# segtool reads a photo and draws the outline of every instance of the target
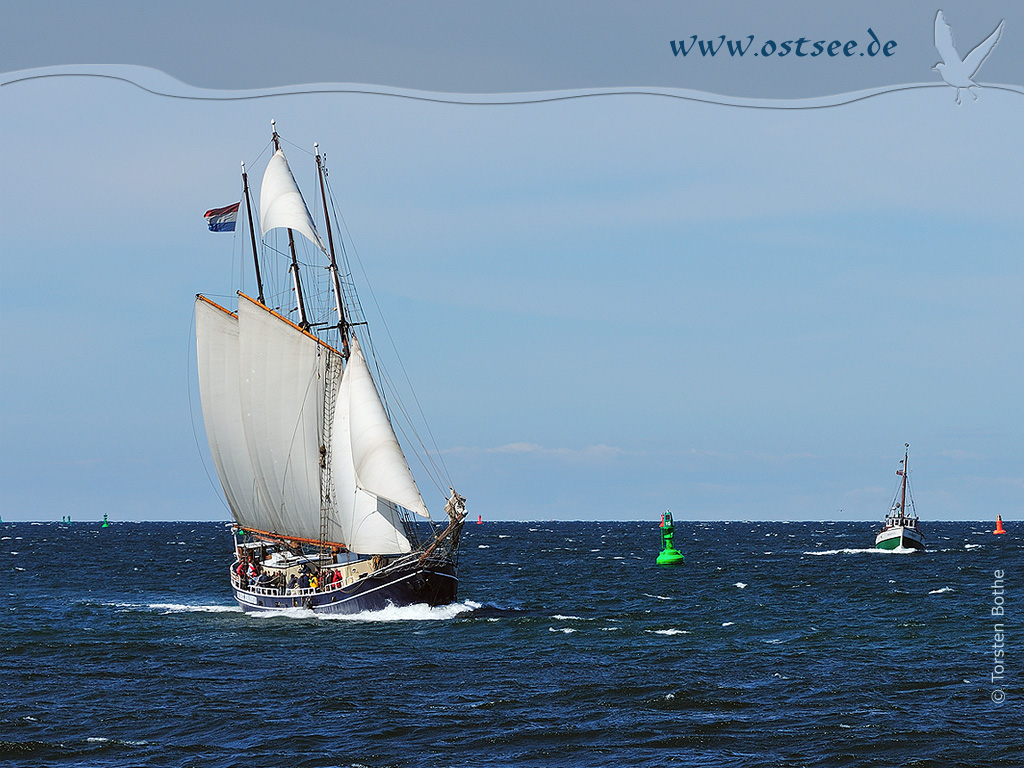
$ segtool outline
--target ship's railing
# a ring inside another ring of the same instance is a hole
[[[298,588],[276,587],[249,584],[247,579],[240,578],[237,574],[232,573],[232,583],[238,588],[252,594],[267,596],[308,596],[327,593],[347,587],[365,578],[367,574],[356,575],[345,578],[338,582],[334,582],[315,589],[311,588]]]

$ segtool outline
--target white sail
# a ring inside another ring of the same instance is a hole
[[[223,488],[228,505],[236,522],[243,527],[267,530],[270,522],[259,499],[258,487],[250,460],[242,424],[239,394],[239,333],[237,316],[202,297],[197,297],[195,305],[198,373],[204,422],[215,467]]]
[[[346,542],[351,550],[360,554],[389,554],[411,551],[396,504],[425,517],[429,516],[375,387],[357,340],[353,336],[350,356],[340,387],[333,429],[332,464],[340,522],[346,534]]]
[[[351,353],[346,372],[350,384],[349,401],[350,426],[353,460],[357,484],[365,490],[394,502],[419,515],[429,518],[429,515],[373,381],[357,339],[352,336]]]
[[[269,231],[276,228],[289,228],[302,234],[326,253],[324,245],[319,235],[282,150],[278,149],[270,159],[263,177],[260,194],[260,214],[261,234],[265,235]]]
[[[328,357],[336,353],[280,316],[241,294],[238,316],[240,333],[240,385],[242,416],[248,450],[259,488],[267,504],[271,525],[267,530],[288,536],[318,540],[320,535],[321,485],[320,476],[321,448],[324,444],[323,408]],[[329,540],[343,541],[341,531],[335,526],[329,533]]]

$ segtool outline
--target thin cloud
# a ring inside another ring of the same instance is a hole
[[[469,447],[454,448],[445,453],[468,455],[489,455],[498,454],[532,456],[548,459],[556,459],[566,461],[605,461],[612,460],[628,452],[620,448],[603,444],[592,445],[582,448],[570,448],[566,447],[550,448],[535,443],[517,442],[489,448]]]

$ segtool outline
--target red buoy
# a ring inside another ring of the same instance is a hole
[[[995,530],[992,532],[995,534],[1002,534],[1006,533],[1005,529],[1004,529],[1002,524],[1001,515],[997,515],[997,522]]]

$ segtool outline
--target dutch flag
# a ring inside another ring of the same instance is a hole
[[[207,221],[210,231],[218,232],[221,231],[234,231],[240,203],[237,202],[231,205],[219,208],[208,210],[204,215]]]

